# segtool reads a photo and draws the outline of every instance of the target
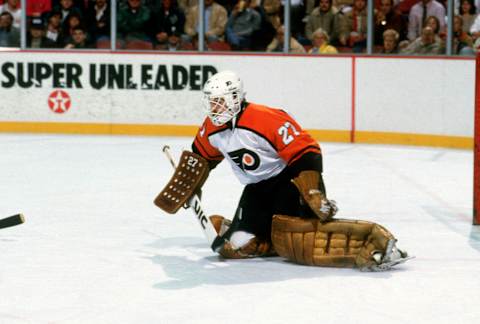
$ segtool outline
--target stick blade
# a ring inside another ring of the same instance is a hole
[[[20,213],[21,214],[18,214],[1,219],[0,220],[0,229],[18,225],[24,223],[25,221],[24,215]]]

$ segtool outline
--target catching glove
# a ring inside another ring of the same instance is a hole
[[[307,171],[303,171],[296,177],[292,181],[299,191],[302,197],[309,206],[312,211],[317,215],[321,222],[325,222],[329,220],[337,213],[338,209],[334,200],[328,200],[323,192],[319,189],[320,177],[319,171],[309,170]]]

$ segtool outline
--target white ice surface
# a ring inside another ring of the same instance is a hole
[[[480,323],[480,229],[472,226],[472,152],[459,150],[323,143],[325,178],[329,197],[336,199],[340,208],[339,217],[361,219],[379,222],[393,232],[399,240],[398,246],[417,257],[393,271],[378,273],[364,273],[351,269],[336,269],[301,266],[276,258],[222,261],[209,249],[195,219],[188,210],[174,215],[165,214],[151,202],[172,175],[172,169],[160,150],[168,143],[177,157],[191,142],[188,138],[30,135],[0,135],[0,217],[21,212],[25,214],[26,224],[0,230],[0,324],[30,323],[36,324],[59,323],[142,324],[165,323],[350,323],[456,323]],[[242,187],[223,162],[210,176],[205,186],[203,203],[205,211],[232,217]]]

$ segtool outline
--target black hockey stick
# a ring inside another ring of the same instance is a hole
[[[0,220],[0,229],[18,225],[24,223],[25,221],[23,214],[17,214],[12,216],[11,216],[1,219]]]
[[[200,199],[198,195],[194,195],[186,205],[185,208],[190,208],[193,212],[200,225],[205,236],[212,250],[216,253],[223,245],[225,239],[218,235],[212,223],[208,217],[203,210]],[[165,145],[162,150],[167,157],[171,164],[174,169],[176,169],[176,165],[174,159],[169,150],[171,148],[167,145]]]

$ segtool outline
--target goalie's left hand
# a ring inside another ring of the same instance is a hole
[[[328,200],[322,192],[317,189],[311,189],[306,196],[303,196],[304,200],[306,201],[310,208],[316,215],[320,220],[321,222],[325,222],[333,218],[333,216],[337,213],[338,209],[335,200]]]
[[[325,222],[331,219],[337,212],[338,208],[334,200],[328,200],[323,192],[319,188],[320,172],[311,170],[313,171],[303,171],[296,177],[292,181],[299,191],[302,197],[319,219],[321,222]]]
[[[323,219],[316,213],[322,222],[329,220],[335,216],[338,211],[338,208],[335,200],[329,200],[325,198],[326,199],[322,200],[322,204],[320,208],[319,207],[320,213],[320,214],[323,215],[325,220],[321,220]]]

